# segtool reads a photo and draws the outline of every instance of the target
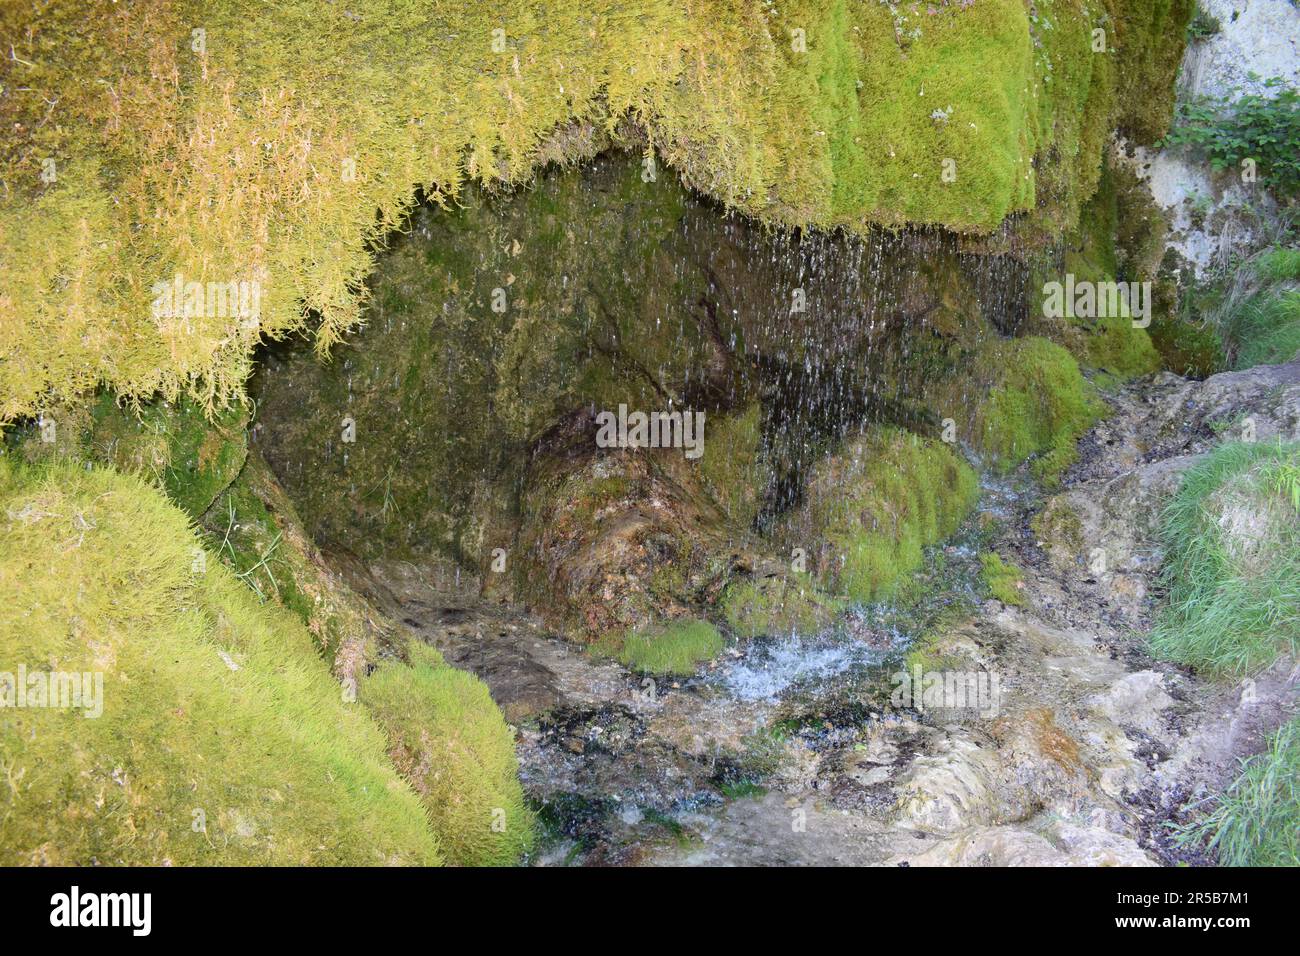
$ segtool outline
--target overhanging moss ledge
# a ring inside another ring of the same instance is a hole
[[[1095,184],[1102,142],[1115,123],[1154,136],[1162,127],[1191,0],[981,0],[973,4],[857,4],[844,0],[792,0],[777,7],[727,0],[504,1],[486,14],[463,2],[434,8],[382,0],[291,0],[277,5],[274,31],[241,0],[51,3],[36,16],[11,4],[0,15],[0,34],[16,54],[5,60],[0,115],[8,134],[0,153],[0,423],[35,414],[49,400],[71,400],[100,383],[129,398],[186,393],[210,408],[240,397],[255,343],[309,330],[323,350],[359,321],[375,244],[402,220],[417,188],[453,202],[464,180],[521,182],[545,161],[571,161],[644,130],[648,175],[669,175],[665,165],[729,206],[773,222],[827,227],[914,222],[985,234],[1019,211],[1048,236],[1070,221]],[[153,316],[151,288],[176,276],[200,283],[256,280],[263,288],[258,315]]]

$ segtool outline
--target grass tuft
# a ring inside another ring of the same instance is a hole
[[[1228,443],[1219,447],[1204,461],[1190,470],[1163,517],[1162,535],[1168,552],[1162,578],[1169,597],[1150,637],[1156,655],[1216,674],[1245,674],[1270,664],[1280,654],[1300,651],[1300,485],[1300,442],[1269,444]]]
[[[1300,866],[1300,719],[1295,719],[1282,726],[1270,739],[1266,751],[1243,762],[1241,774],[1222,795],[1213,796],[1208,814],[1179,833],[1179,843],[1205,845],[1217,852],[1220,864],[1230,866]]]

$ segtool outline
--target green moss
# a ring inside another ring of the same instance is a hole
[[[1162,535],[1167,549],[1162,581],[1169,596],[1151,634],[1151,645],[1156,655],[1218,674],[1246,674],[1269,664],[1281,654],[1294,654],[1300,647],[1300,494],[1300,444],[1227,444],[1218,447],[1207,459],[1189,470],[1162,520]]]
[[[727,515],[738,527],[747,528],[753,524],[758,514],[762,497],[770,481],[770,468],[764,459],[762,447],[762,406],[756,401],[741,413],[706,421],[707,441],[698,464],[705,486]]]
[[[1153,145],[1168,131],[1173,115],[1175,96],[1175,81],[1186,47],[1186,31],[1194,13],[1195,0],[1108,0],[1107,6],[1112,16],[1110,23],[1119,50],[1116,65],[1117,127],[1139,145]]]
[[[823,594],[808,574],[803,572],[791,572],[787,575],[740,579],[729,584],[720,601],[720,608],[728,624],[737,635],[748,638],[764,635],[814,634],[828,627],[842,609],[842,602]]]
[[[1148,330],[1152,344],[1160,355],[1163,366],[1176,374],[1201,379],[1223,369],[1224,357],[1221,342],[1212,327],[1190,320],[1182,316],[1156,318]]]
[[[724,647],[723,637],[711,623],[702,620],[671,623],[630,633],[624,639],[618,657],[626,666],[643,673],[688,676],[694,674],[699,664],[716,656]]]
[[[889,593],[905,575],[922,565],[924,549],[952,534],[974,506],[979,495],[978,480],[973,470],[946,446],[898,429],[879,427],[818,463],[808,481],[805,507],[788,522],[783,534],[790,547],[802,547],[813,557],[818,577],[834,592],[859,601],[872,601]]]
[[[136,407],[119,405],[110,395],[101,392],[89,402],[65,404],[46,410],[40,421],[54,423],[54,442],[46,441],[38,421],[16,431],[11,442],[27,462],[69,458],[110,465],[122,472],[138,476],[162,488],[177,505],[198,520],[224,488],[232,482],[243,466],[247,452],[247,411],[240,406],[216,410],[210,419],[202,407],[185,397],[175,401],[157,400]]]
[[[274,605],[263,605],[219,562],[205,555],[184,513],[138,479],[74,463],[21,466],[0,458],[0,590],[11,597],[0,603],[0,657],[14,670],[98,673],[103,676],[102,715],[90,720],[77,711],[33,707],[0,709],[0,746],[8,785],[0,799],[0,857],[8,864],[186,865],[438,863],[442,856],[419,801],[397,774],[384,751],[383,735],[364,710],[346,702],[299,621]]]
[[[240,394],[256,343],[309,330],[324,351],[360,321],[375,249],[409,209],[417,183],[441,201],[455,201],[466,181],[524,183],[542,163],[584,160],[612,141],[635,146],[725,204],[766,220],[827,227],[918,222],[987,234],[1013,212],[1029,212],[1049,235],[1067,227],[1095,183],[1098,157],[1117,110],[1138,133],[1160,127],[1191,6],[1183,0],[1000,0],[929,6],[813,0],[763,7],[708,0],[685,7],[667,0],[530,3],[511,1],[488,12],[470,3],[414,4],[385,0],[288,0],[277,7],[276,31],[268,32],[244,0],[215,0],[197,11],[179,0],[152,3],[0,10],[18,78],[0,104],[7,136],[2,148],[0,296],[0,421],[11,421],[102,383],[126,398],[188,394],[207,410]],[[185,282],[261,282],[259,314],[154,317],[154,285],[180,275]],[[1100,23],[1111,33],[1107,52],[1092,52],[1091,30]],[[197,49],[191,32],[200,19],[207,42]],[[45,159],[55,160],[57,179],[41,179]]]
[[[1105,411],[1092,386],[1083,377],[1074,358],[1064,348],[1038,336],[995,343],[982,360],[1000,371],[996,383],[977,413],[975,429],[978,444],[996,470],[1006,473],[1033,456],[1032,470],[1038,477],[1052,485],[1077,457],[1076,441]]]
[[[410,648],[410,664],[384,663],[360,684],[359,697],[387,733],[392,761],[420,796],[447,860],[458,866],[514,865],[533,845],[536,825],[524,802],[518,779],[513,735],[489,695],[487,687],[474,676],[447,666],[435,650],[414,642]]]
[[[980,554],[980,560],[983,580],[993,598],[1005,604],[1017,606],[1025,606],[1026,600],[1023,590],[1023,573],[1017,566],[1002,559],[1000,555],[992,552],[988,552]]]
[[[1161,359],[1146,329],[1134,327],[1131,317],[1117,316],[1097,321],[1087,340],[1087,351],[1086,362],[1090,367],[1103,371],[1113,378],[1121,381],[1152,373],[1160,367]]]
[[[1059,282],[1070,274],[1076,283],[1150,283],[1146,319],[1154,320],[1157,306],[1167,307],[1171,290],[1157,281],[1158,259],[1164,248],[1165,224],[1146,187],[1128,167],[1117,168],[1109,162],[1103,164],[1097,190],[1084,207],[1076,227],[1063,242],[1060,268],[1048,268],[1043,276]],[[1126,302],[1120,301],[1119,314],[1094,319],[1082,318],[1041,322],[1042,333],[1069,348],[1083,365],[1101,371],[1108,381],[1122,381],[1153,372],[1160,366],[1160,358],[1145,328],[1136,327]],[[1035,316],[1041,314],[1041,297],[1035,308]]]

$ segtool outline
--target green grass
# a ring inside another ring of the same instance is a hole
[[[420,802],[385,754],[385,737],[364,708],[347,702],[299,619],[273,604],[262,604],[225,566],[204,551],[185,514],[138,478],[75,463],[24,466],[0,457],[0,657],[6,669],[102,672],[104,714],[95,720],[63,709],[0,709],[0,862],[80,865],[435,864],[445,858]]]
[[[412,644],[410,665],[393,662],[383,664],[360,684],[359,696],[389,736],[389,753],[398,769],[419,794],[449,863],[468,866],[513,865],[534,845],[535,823],[525,804],[518,778],[513,734],[490,697],[486,685],[472,675],[447,666],[435,650],[421,644]]]
[[[1193,292],[1192,300],[1202,314],[1201,319],[1218,333],[1226,367],[1240,371],[1260,365],[1282,364],[1300,357],[1300,246],[1276,245],[1234,265],[1230,273]]]
[[[1162,536],[1168,553],[1161,579],[1169,595],[1150,637],[1156,655],[1193,666],[1212,674],[1245,674],[1270,664],[1280,654],[1300,650],[1300,458],[1300,442],[1263,444],[1229,443],[1218,447],[1207,459],[1190,470],[1163,517]]]
[[[870,601],[891,593],[908,573],[922,566],[925,548],[951,535],[974,506],[979,494],[977,475],[950,447],[895,428],[877,427],[862,438],[847,442],[839,451],[818,463],[808,480],[804,506],[789,519],[782,533],[790,547],[804,547],[813,563],[809,567],[829,591],[857,601]]]
[[[1208,814],[1197,822],[1182,829],[1179,835],[1180,843],[1206,845],[1217,852],[1220,864],[1231,866],[1300,866],[1300,719],[1293,719],[1278,730],[1270,739],[1266,750],[1244,762],[1241,774],[1223,794],[1211,798]]]
[[[1300,356],[1300,289],[1264,292],[1246,303],[1236,315],[1230,329],[1230,335],[1237,343],[1235,369],[1242,370],[1261,365],[1284,364]]]
[[[618,656],[625,665],[641,673],[686,676],[694,674],[699,664],[716,656],[722,651],[725,642],[717,628],[707,621],[695,620],[636,631],[626,636]]]
[[[1023,590],[1017,586],[1023,583],[1023,573],[1019,567],[1002,559],[1000,555],[992,552],[980,554],[982,577],[991,595],[1002,603],[1021,607],[1027,602]]]

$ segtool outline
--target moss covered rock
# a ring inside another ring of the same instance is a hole
[[[304,528],[294,506],[253,447],[237,479],[218,498],[199,523],[207,547],[264,601],[278,603],[299,618],[312,636],[317,650],[339,679],[352,685],[379,653],[402,647],[410,639],[405,627],[386,616],[351,586],[338,569],[343,559],[327,560]]]
[[[70,400],[101,381],[128,398],[187,393],[207,409],[240,394],[255,344],[310,329],[323,350],[359,321],[375,242],[400,222],[419,184],[442,200],[457,198],[466,180],[522,182],[543,162],[587,158],[611,140],[643,149],[649,179],[664,161],[693,186],[742,211],[772,221],[826,227],[917,222],[988,234],[1013,212],[1028,212],[1042,232],[1059,234],[1092,190],[1103,141],[1117,118],[1140,137],[1158,136],[1167,110],[1191,0],[990,0],[922,5],[806,0],[775,6],[711,2],[685,7],[668,0],[537,6],[514,1],[488,13],[471,3],[428,5],[356,0],[346,9],[325,0],[294,0],[281,8],[273,41],[245,0],[213,0],[200,10],[164,3],[5,9],[3,23],[24,73],[0,106],[8,136],[0,156],[6,188],[0,207],[0,289],[0,422],[32,414],[49,400]],[[158,288],[178,280],[183,284],[256,283],[256,308],[160,309]]]
[[[993,342],[984,361],[997,371],[993,386],[972,420],[974,441],[998,470],[1006,473],[1032,456],[1032,469],[1037,476],[1052,483],[1077,458],[1076,441],[1104,412],[1104,404],[1097,398],[1094,387],[1081,375],[1076,361],[1064,348],[1039,337]]]
[[[578,428],[563,451],[537,462],[526,492],[518,547],[519,593],[552,625],[587,640],[639,630],[691,615],[695,609],[714,603],[751,538],[732,523],[703,487],[698,474],[679,450],[613,450],[595,454],[594,430]]]
[[[392,762],[419,794],[445,857],[451,864],[468,866],[513,865],[532,847],[535,835],[533,817],[526,807],[518,779],[513,734],[490,697],[486,685],[472,675],[447,666],[435,650],[419,643],[410,645],[410,663],[389,662],[380,666],[360,684],[359,697],[387,734]]]
[[[531,191],[499,196],[468,189],[455,212],[421,208],[410,235],[396,240],[373,280],[367,328],[335,350],[328,364],[306,350],[275,356],[254,386],[259,405],[259,445],[314,537],[367,558],[435,553],[485,576],[496,548],[510,548],[529,456],[546,455],[549,431],[578,409],[706,407],[714,426],[707,462],[713,489],[742,522],[756,510],[754,481],[743,481],[756,463],[761,414],[743,402],[753,391],[697,302],[707,293],[705,273],[691,262],[680,223],[688,197],[675,178],[645,184],[639,162],[607,157],[580,171],[557,171],[540,179]]]
[[[976,473],[947,446],[898,429],[881,427],[851,441],[816,466],[806,488],[804,504],[787,519],[780,536],[789,547],[805,549],[810,571],[832,591],[859,601],[870,601],[888,594],[905,574],[921,566],[924,548],[950,536],[974,506],[979,492]]]
[[[683,620],[637,630],[623,636],[616,653],[620,661],[635,671],[659,675],[688,676],[693,675],[700,664],[717,656],[723,649],[725,642],[717,628],[706,620]],[[607,638],[605,647],[611,647]]]
[[[202,547],[183,513],[138,479],[76,464],[21,466],[0,458],[0,588],[9,598],[0,604],[0,650],[7,665],[35,673],[77,673],[102,682],[102,713],[34,706],[0,708],[0,746],[10,784],[0,798],[0,854],[8,864],[437,864],[443,857],[420,802],[389,763],[381,731],[330,676],[299,620],[272,604],[264,604]]]
[[[828,627],[843,609],[843,601],[824,594],[807,572],[792,571],[737,579],[730,584],[722,596],[720,607],[729,627],[741,637],[753,637],[764,635],[814,634]]]

